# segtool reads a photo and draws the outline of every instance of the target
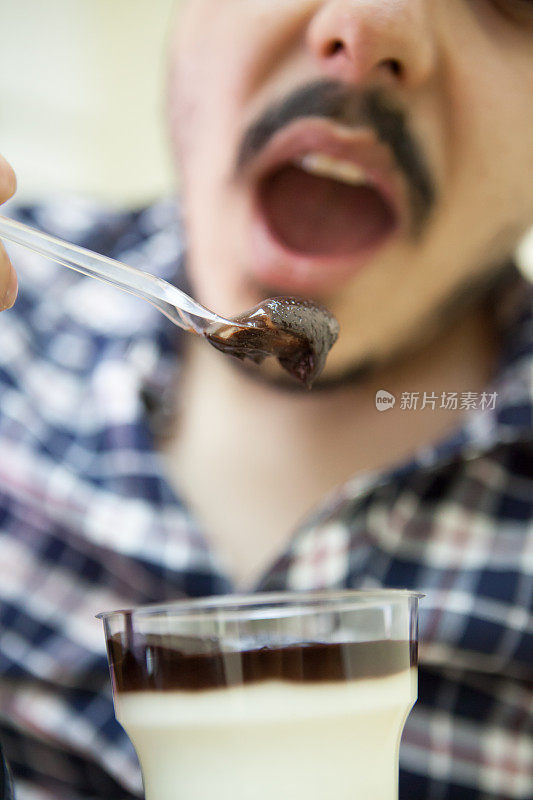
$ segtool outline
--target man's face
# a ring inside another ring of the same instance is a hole
[[[368,362],[382,361],[418,341],[443,315],[453,297],[484,281],[508,256],[533,219],[533,146],[533,0],[185,0],[173,40],[170,89],[172,135],[182,174],[189,252],[189,276],[199,300],[223,315],[237,313],[270,295],[306,296],[325,303],[341,323],[341,337],[330,355],[326,378],[349,372]]]

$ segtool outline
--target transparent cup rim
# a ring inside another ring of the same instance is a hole
[[[137,606],[98,613],[95,617],[105,622],[115,616],[145,616],[170,615],[182,617],[203,615],[203,612],[222,612],[234,613],[239,610],[245,613],[246,609],[276,607],[287,609],[293,607],[295,613],[308,613],[319,608],[324,611],[339,611],[382,604],[403,598],[417,600],[427,596],[423,593],[405,589],[388,589],[331,590],[302,592],[290,591],[242,594],[219,595],[190,599],[186,598],[174,601]]]

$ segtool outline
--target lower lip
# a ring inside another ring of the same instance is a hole
[[[251,255],[249,269],[254,279],[260,284],[273,290],[311,296],[318,296],[342,287],[363,269],[369,265],[373,258],[395,239],[399,232],[399,223],[395,224],[387,234],[372,244],[349,256],[332,257],[322,256],[313,256],[296,252],[288,248],[277,239],[264,216],[257,202],[252,211],[251,238]]]

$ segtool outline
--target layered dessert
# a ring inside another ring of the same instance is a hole
[[[398,791],[398,749],[403,725],[416,697],[416,642],[391,640],[358,642],[264,644],[255,642],[240,650],[214,640],[135,632],[135,636],[116,635],[107,640],[114,689],[116,716],[133,742],[141,763],[147,800],[273,800],[327,800],[396,800]]]

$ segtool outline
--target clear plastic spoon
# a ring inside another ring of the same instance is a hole
[[[0,237],[32,250],[53,261],[89,276],[111,284],[150,302],[173,322],[185,330],[203,335],[215,325],[228,325],[236,329],[248,327],[226,319],[212,312],[166,281],[143,271],[41,232],[22,223],[0,216]]]
[[[322,369],[328,353],[337,338],[339,327],[337,322],[327,309],[311,302],[295,298],[269,298],[242,315],[229,320],[212,312],[163,279],[36,230],[22,223],[0,216],[0,237],[30,249],[49,259],[86,275],[108,283],[148,301],[179,327],[202,336],[215,348],[229,355],[259,363],[269,356],[275,357],[284,370],[309,388]]]

